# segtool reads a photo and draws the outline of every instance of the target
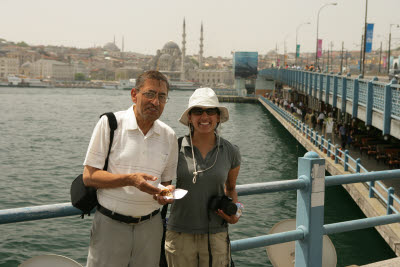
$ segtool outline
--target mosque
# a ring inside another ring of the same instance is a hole
[[[178,45],[173,40],[166,43],[161,50],[157,50],[156,55],[149,64],[149,69],[154,69],[158,70],[167,76],[171,80],[179,81],[184,81],[192,78],[193,74],[196,69],[201,69],[203,64],[203,24],[201,24],[200,37],[200,47],[198,61],[198,65],[188,57],[186,57],[186,29],[185,18],[183,21],[182,48],[181,50]]]

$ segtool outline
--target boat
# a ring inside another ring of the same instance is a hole
[[[119,83],[117,82],[110,81],[108,82],[102,82],[101,88],[106,89],[119,89]]]
[[[135,87],[136,83],[136,79],[129,79],[127,80],[120,80],[119,83],[118,89],[126,90],[130,90]]]
[[[200,85],[194,82],[188,81],[169,81],[170,89],[173,90],[194,90],[198,88],[199,86]]]
[[[34,78],[30,78],[22,76],[10,75],[5,80],[0,82],[0,86],[3,87],[22,87],[41,88],[45,88],[50,87],[50,84],[40,79]]]

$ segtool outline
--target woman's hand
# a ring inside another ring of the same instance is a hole
[[[163,198],[165,197],[158,194],[155,195],[153,195],[153,199],[157,201],[160,205],[170,204],[174,202],[174,199],[169,199]],[[169,185],[165,187],[171,192],[173,192],[175,190],[175,186],[173,185]]]
[[[224,219],[226,221],[230,224],[236,224],[240,218],[235,215],[237,214],[231,215],[230,216],[226,214],[220,209],[218,209],[216,213],[217,213],[217,215]]]

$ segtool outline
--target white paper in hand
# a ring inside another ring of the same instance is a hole
[[[171,192],[173,196],[172,197],[170,196],[164,196],[165,199],[180,199],[184,197],[187,193],[188,192],[187,190],[176,188],[178,189],[176,189],[172,192]],[[162,189],[166,189],[166,187],[161,184],[160,185],[159,183],[158,188]]]

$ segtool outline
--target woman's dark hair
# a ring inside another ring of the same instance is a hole
[[[164,81],[166,83],[167,91],[169,91],[169,83],[167,78],[165,75],[158,71],[152,70],[144,72],[140,75],[139,76],[136,81],[136,86],[134,87],[138,90],[140,90],[144,85],[146,80],[151,79],[160,81]]]

